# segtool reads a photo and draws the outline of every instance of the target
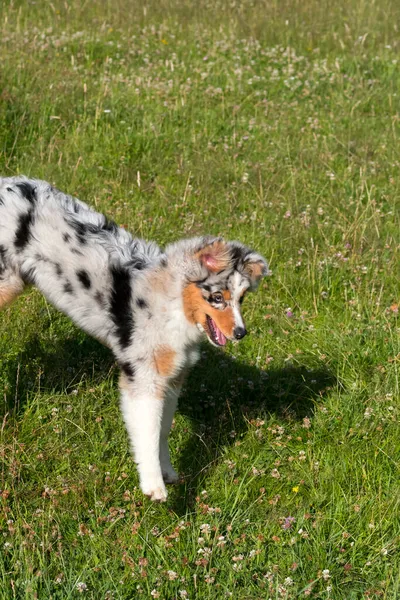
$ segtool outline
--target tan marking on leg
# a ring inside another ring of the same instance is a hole
[[[0,283],[0,308],[2,308],[9,304],[22,292],[24,285],[19,279],[15,278],[15,281],[9,282],[5,285]]]
[[[173,373],[174,367],[174,361],[176,353],[171,347],[166,345],[162,345],[157,347],[154,352],[153,356],[153,360],[156,371],[161,375],[165,377],[169,376]]]
[[[128,378],[126,374],[122,372],[121,372],[119,380],[119,387],[121,391],[129,392],[131,390],[131,386]]]

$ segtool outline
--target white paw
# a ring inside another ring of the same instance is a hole
[[[155,486],[149,485],[142,485],[141,488],[143,493],[147,496],[153,501],[164,502],[167,500],[167,491],[163,482],[162,485]]]
[[[177,472],[171,467],[168,469],[163,469],[162,473],[163,477],[165,483],[170,484],[176,484],[179,480],[179,476]]]

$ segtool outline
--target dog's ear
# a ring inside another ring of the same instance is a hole
[[[216,239],[202,248],[196,253],[196,257],[200,260],[201,264],[209,271],[216,273],[222,271],[228,267],[230,263],[230,255],[227,243],[221,239]]]
[[[268,265],[266,260],[259,254],[255,252],[252,252],[246,256],[243,262],[244,272],[249,276],[250,280],[250,284],[251,290],[255,290],[257,288],[261,278],[268,274]]]

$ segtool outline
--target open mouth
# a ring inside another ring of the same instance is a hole
[[[207,334],[210,341],[214,344],[218,346],[224,346],[227,342],[227,338],[217,326],[214,320],[206,314],[207,320],[207,330],[208,328]]]

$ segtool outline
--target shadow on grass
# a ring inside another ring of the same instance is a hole
[[[184,477],[186,483],[171,493],[171,507],[179,514],[183,514],[194,505],[196,497],[203,487],[207,471],[218,461],[227,446],[234,444],[248,428],[248,421],[271,414],[282,420],[290,421],[299,420],[312,415],[315,401],[327,394],[329,389],[337,385],[337,380],[326,368],[312,369],[291,366],[262,370],[254,366],[243,363],[220,351],[205,347],[202,353],[202,358],[190,375],[179,402],[179,412],[191,419],[194,432],[180,449],[178,463],[174,465]],[[34,337],[20,355],[3,367],[7,382],[6,397],[6,410],[18,413],[23,409],[24,400],[33,391],[67,393],[83,382],[88,387],[99,385],[108,375],[113,377],[117,388],[117,371],[111,352],[89,337],[79,332],[74,337],[42,342]]]
[[[61,339],[44,339],[34,336],[26,343],[24,349],[16,357],[1,360],[0,395],[4,398],[3,407],[0,411],[0,417],[6,412],[17,414],[24,410],[27,399],[31,393],[44,392],[62,394],[68,394],[79,385],[94,387],[102,382],[111,373],[116,372],[114,359],[110,351],[95,340],[78,331],[74,336]]]
[[[196,496],[203,489],[206,472],[220,457],[226,447],[235,443],[247,430],[249,421],[272,414],[280,420],[289,421],[301,420],[306,416],[312,416],[315,402],[324,397],[339,382],[327,368],[310,369],[305,366],[261,369],[238,361],[213,349],[208,349],[203,352],[203,358],[190,376],[179,403],[179,412],[190,417],[193,421],[195,433],[189,440],[181,451],[179,464],[175,465],[186,481],[186,497],[176,499],[174,508],[177,513],[181,513],[193,506]]]

